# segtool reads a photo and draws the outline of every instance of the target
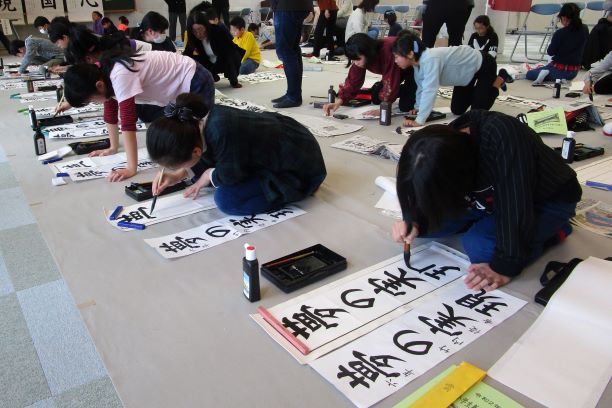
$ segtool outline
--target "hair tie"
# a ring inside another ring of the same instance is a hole
[[[416,40],[414,40],[413,43],[413,50],[416,54],[417,52],[418,54],[419,50],[418,44]]]
[[[100,61],[96,61],[94,64],[100,69],[101,68],[101,64]]]
[[[198,119],[194,117],[192,109],[185,107],[178,107],[173,103],[169,103],[164,109],[164,115],[168,118],[175,118],[182,122],[197,120]]]

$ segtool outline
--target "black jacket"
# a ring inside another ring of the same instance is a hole
[[[207,36],[213,52],[217,58],[216,63],[212,63],[206,53],[202,42],[191,36],[188,41],[183,54],[192,58],[201,64],[210,71],[214,73],[222,72],[231,80],[236,79],[238,70],[245,51],[233,42],[226,29],[216,25],[210,24]]]
[[[313,11],[313,4],[312,0],[271,0],[271,6],[273,10],[286,11]]]
[[[165,0],[168,6],[168,11],[174,13],[186,12],[186,4],[185,0]]]

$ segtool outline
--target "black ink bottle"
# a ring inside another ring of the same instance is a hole
[[[336,92],[335,91],[333,85],[330,85],[328,92],[328,103],[335,103]]]
[[[0,58],[0,76],[4,76],[4,65],[3,58]]]
[[[35,150],[35,154],[38,156],[47,153],[46,146],[45,138],[43,133],[42,132],[40,127],[37,127],[35,131],[34,138]]]
[[[563,139],[562,146],[562,150],[561,155],[566,163],[572,163],[574,159],[574,153],[576,142],[573,131],[567,131],[567,137]]]
[[[243,292],[246,298],[251,302],[255,302],[260,300],[259,268],[258,260],[257,259],[255,246],[245,244],[245,256],[243,259]]]
[[[380,103],[380,125],[387,126],[391,125],[391,103],[385,100]]]
[[[28,109],[29,116],[31,128],[34,130],[38,127],[38,124],[36,114],[33,106],[29,104]]]
[[[561,79],[556,79],[554,86],[553,97],[554,98],[560,98],[561,86]]]

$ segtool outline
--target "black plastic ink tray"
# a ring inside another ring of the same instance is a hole
[[[132,182],[129,186],[125,186],[125,193],[132,198],[139,202],[153,198],[152,189],[152,182],[144,183],[136,183]],[[160,195],[164,195],[179,191],[186,188],[189,184],[185,180],[177,184],[166,188]]]
[[[347,262],[345,258],[327,248],[328,247],[318,244],[266,263],[261,266],[261,273],[284,292],[289,293],[343,270],[347,268]]]

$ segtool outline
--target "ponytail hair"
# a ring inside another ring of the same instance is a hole
[[[408,30],[403,30],[399,32],[397,37],[392,47],[392,52],[399,55],[403,57],[408,57],[410,52],[414,52],[414,58],[417,62],[426,48],[426,47],[423,43],[419,37],[412,32]]]
[[[176,102],[168,104],[164,110],[164,116],[154,121],[147,130],[146,137],[147,150],[151,159],[155,162],[165,167],[176,167],[191,160],[194,147],[206,148],[199,126],[200,120],[208,114],[208,108],[200,96],[192,93],[183,93],[178,96]]]
[[[487,35],[490,36],[495,33],[494,28],[491,26],[490,19],[487,15],[480,15],[475,18],[473,23],[475,24],[478,23],[486,27],[487,31]]]

